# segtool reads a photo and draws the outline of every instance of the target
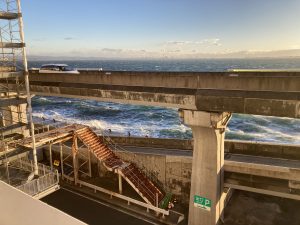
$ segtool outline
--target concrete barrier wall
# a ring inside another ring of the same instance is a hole
[[[300,160],[300,145],[286,145],[282,144],[266,143],[251,142],[235,141],[225,141],[225,152],[236,154],[254,155],[259,156],[270,157],[288,159]]]
[[[48,205],[38,200],[34,199],[30,196],[12,187],[1,181],[0,182],[0,212],[2,212],[0,216],[0,224],[11,225],[41,225],[39,224],[48,225],[54,225],[52,224],[61,225],[84,225],[84,223],[55,208]]]
[[[134,154],[126,152],[119,152],[117,153],[122,159],[134,162],[141,168],[145,167],[147,171],[151,171],[153,174],[157,175],[158,180],[171,192],[176,196],[178,200],[185,204],[189,204],[189,198],[191,182],[192,161],[192,157],[178,156],[162,155],[148,154],[138,153]],[[99,164],[99,175],[103,177],[111,175],[104,167]]]
[[[122,159],[134,162],[142,168],[146,168],[146,170],[156,174],[160,182],[168,188],[172,193],[176,195],[178,199],[184,203],[188,203],[189,199],[192,165],[192,157],[164,155],[142,153],[118,152],[118,154]],[[235,141],[225,141],[225,152],[242,154],[255,155],[284,158],[296,159],[300,159],[300,146],[286,146],[264,143],[243,142]],[[164,139],[147,138],[125,137],[112,137],[116,143],[124,145],[165,148],[170,147],[174,148],[179,145],[185,150],[192,149],[192,140]],[[107,171],[101,163],[93,156],[91,158],[92,162],[93,176],[108,177],[115,176],[112,173]],[[64,146],[64,154],[70,154],[71,152],[70,148]],[[53,146],[52,149],[55,150],[56,154],[59,154],[59,150],[58,146]],[[87,149],[83,149],[80,154],[87,155]],[[45,151],[47,158],[49,153]]]
[[[300,145],[289,145],[269,143],[249,142],[233,140],[226,140],[225,143],[225,152],[229,153],[238,154],[255,155],[260,156],[282,158],[300,160]],[[158,148],[174,149],[187,150],[193,150],[193,139],[166,139],[154,138],[132,137],[111,137],[113,141],[120,145],[129,146],[138,146]]]
[[[135,162],[140,168],[146,168],[147,171],[151,171],[152,173],[157,175],[158,180],[165,186],[174,194],[175,194],[180,201],[187,204],[189,200],[192,164],[192,157],[161,155],[150,154],[123,152],[116,153],[124,160]],[[109,178],[116,175],[107,170],[96,158],[93,154],[91,158],[92,166],[92,173],[93,177],[97,176]],[[53,159],[59,159],[59,146],[55,145],[52,146],[53,154]],[[80,151],[79,159],[83,159],[87,154],[87,149],[83,148]],[[66,156],[71,153],[71,148],[64,146],[64,155]],[[49,154],[48,147],[45,147],[44,155],[49,159]]]
[[[151,147],[173,149],[192,150],[193,143],[193,139],[165,139],[159,138],[129,137],[121,137],[111,136],[111,137],[115,143],[126,146],[134,146]]]

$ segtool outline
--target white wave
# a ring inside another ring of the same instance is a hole
[[[47,118],[48,119],[46,114],[41,112],[34,112],[31,114],[35,117],[42,118]]]
[[[38,97],[39,100],[44,101],[51,102],[51,100],[45,97]]]
[[[262,126],[260,127],[266,131],[266,133],[263,133],[266,135],[279,138],[286,138],[296,141],[300,141],[300,136],[298,133],[297,135],[293,134],[284,133],[278,130],[272,129],[268,127],[262,127]]]

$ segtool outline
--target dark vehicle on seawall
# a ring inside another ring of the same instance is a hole
[[[39,73],[66,73],[75,74],[79,74],[79,72],[78,70],[71,67],[66,64],[44,64],[46,65],[42,65],[39,70]]]

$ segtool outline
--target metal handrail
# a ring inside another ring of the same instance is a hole
[[[140,182],[144,188],[145,187],[149,192],[150,190],[150,192],[153,196],[154,197],[149,196],[153,199],[151,200],[155,200],[153,202],[157,202],[156,201],[155,197],[156,199],[156,192],[153,193],[143,182]],[[130,174],[134,174],[132,175],[138,179],[136,180],[135,178],[134,180],[139,182],[141,179],[138,177],[137,176],[132,170],[133,169],[129,169],[129,171],[133,172]]]
[[[59,181],[58,174],[57,170],[56,172],[52,172],[39,177],[39,178],[33,180],[21,185],[16,187],[18,189],[32,196],[34,196],[48,189],[53,186],[57,185]]]
[[[29,159],[23,157],[16,160],[10,162],[11,165],[25,170],[29,172],[32,172],[33,170],[33,162],[31,160],[27,160]],[[39,174],[43,174],[50,173],[54,171],[53,168],[51,171],[51,167],[48,166],[40,163],[38,163],[38,166]]]
[[[97,191],[110,195],[112,199],[112,196],[122,199],[128,202],[128,204],[132,203],[138,205],[147,209],[147,211],[150,209],[156,212],[164,214],[162,215],[164,216],[168,216],[169,214],[169,210],[162,209],[152,205],[152,204],[145,203],[131,198],[105,189],[89,183],[79,180],[78,181],[79,185],[80,185],[91,188],[92,189],[96,192]],[[74,180],[70,177],[65,176],[67,177],[66,178],[72,181]]]
[[[136,156],[136,154],[132,152],[131,152],[124,148],[116,144],[104,130],[101,130],[102,134],[102,137],[109,146],[111,146],[110,150],[117,152],[125,152],[130,154],[134,156]],[[140,168],[140,167],[136,165],[136,163],[130,160],[128,160],[135,164],[136,167],[144,173],[146,177],[148,177],[153,181],[155,181],[158,186],[159,184],[157,183],[160,183],[158,177],[156,176],[155,175],[153,180],[153,173],[152,173],[147,169],[144,167],[145,168]],[[160,188],[166,189],[164,186]],[[142,162],[139,163],[142,164]]]
[[[50,170],[52,169],[50,167],[40,163],[38,163],[38,171],[39,177],[35,179],[28,181],[27,182],[16,187],[18,189],[32,196],[34,196],[56,185],[58,185],[59,179],[58,171],[54,169]],[[28,172],[32,172],[31,173],[35,171],[34,162],[24,157],[16,159],[10,162],[10,167],[15,168],[21,169]]]
[[[132,178],[139,184],[137,185],[140,185],[145,189],[149,191],[153,196],[153,197],[148,193],[149,196],[147,197],[150,197],[153,202],[156,202],[155,197],[156,199],[156,193],[153,193],[141,180],[135,173],[134,174],[132,170],[133,169],[130,169],[128,170],[132,172],[131,174],[135,177]],[[89,147],[90,149],[90,145],[89,144],[85,144]],[[126,178],[125,174],[121,173],[125,176]],[[111,150],[113,151],[112,148]],[[80,139],[80,136],[79,137]]]
[[[90,129],[97,134],[97,133],[101,133],[103,140],[104,143],[108,145],[111,150],[117,154],[120,152],[125,152],[130,154],[135,158],[136,158],[136,154],[118,145],[111,139],[109,135],[105,130],[101,129],[96,129],[89,127],[89,129]],[[132,163],[134,163],[137,168],[143,173],[144,173],[146,177],[150,178],[156,185],[165,191],[169,189],[163,184],[159,181],[158,176],[154,174],[150,169],[149,171],[146,167],[140,168],[142,167],[137,166],[136,161],[128,160]],[[57,120],[50,119],[46,118],[42,118],[34,117],[35,119],[39,119],[42,123],[42,125],[48,121],[51,123],[46,125],[56,126],[57,128],[62,126],[69,125],[70,125],[70,123]],[[138,160],[139,164],[142,165],[142,161]],[[90,147],[89,145],[86,146]]]
[[[103,141],[104,139],[108,145],[111,146],[113,151],[118,152],[125,152],[130,154],[134,156],[136,156],[136,154],[116,144],[104,130],[101,130],[102,132]],[[144,167],[145,168],[139,168],[141,167],[137,166],[143,173],[153,181],[155,181],[156,184],[163,189],[166,190],[168,189],[165,185],[161,184],[161,183],[158,178],[156,174],[155,176],[151,171]],[[140,163],[141,164],[142,164],[141,160]],[[134,163],[133,161],[130,162]]]

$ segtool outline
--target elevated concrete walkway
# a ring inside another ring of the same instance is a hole
[[[219,72],[148,72],[126,71],[80,71],[80,74],[41,74],[37,71],[30,71],[30,84],[31,92],[40,95],[92,99],[103,101],[111,101],[136,104],[161,106],[203,111],[216,112],[232,112],[237,113],[300,118],[299,106],[300,92],[299,94],[300,75],[300,71],[241,71]]]

